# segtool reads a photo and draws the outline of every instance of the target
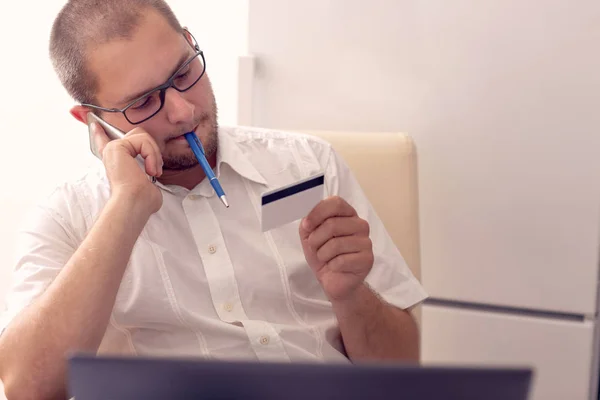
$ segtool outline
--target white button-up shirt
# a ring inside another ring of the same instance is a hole
[[[264,233],[260,229],[261,193],[325,171],[325,195],[338,195],[348,201],[370,225],[375,257],[374,266],[366,280],[386,301],[402,309],[415,305],[427,296],[412,274],[348,168],[327,142],[311,136],[248,128],[220,128],[216,172],[229,200],[230,208],[224,208],[206,179],[192,190],[159,184],[163,194],[163,207],[150,218],[135,245],[121,284],[99,354],[194,356],[219,359],[241,359],[265,361],[342,361],[347,360],[332,307],[302,254],[297,221]],[[50,285],[90,230],[110,196],[110,190],[103,166],[99,166],[78,181],[61,185],[32,214],[18,236],[18,259],[1,329]]]

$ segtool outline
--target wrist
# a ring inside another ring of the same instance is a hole
[[[151,202],[145,201],[143,197],[123,191],[116,191],[112,193],[108,203],[109,209],[114,209],[114,208],[122,210],[128,214],[133,220],[132,222],[137,221],[145,224],[150,217],[155,211]]]
[[[371,321],[367,324],[372,325],[384,315],[386,314],[387,304],[365,281],[350,294],[342,299],[332,300],[332,308],[340,326],[344,325],[348,329],[348,321],[357,321],[357,317],[359,321]]]
[[[335,298],[331,298],[330,301],[337,315],[338,311],[342,313],[348,310],[356,310],[365,306],[366,306],[375,295],[367,284],[363,281],[355,288],[342,297]]]

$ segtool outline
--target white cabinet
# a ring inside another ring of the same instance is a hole
[[[424,364],[447,364],[460,365],[525,366],[534,368],[534,379],[531,400],[587,400],[591,376],[591,354],[593,350],[593,322],[551,318],[477,311],[440,306],[424,305],[422,317],[422,358]]]

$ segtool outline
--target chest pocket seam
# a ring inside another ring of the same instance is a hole
[[[209,355],[208,345],[204,336],[201,332],[194,330],[184,317],[178,304],[175,295],[174,290],[165,265],[164,259],[158,245],[151,241],[144,232],[140,236],[146,243],[150,247],[157,262],[159,271],[164,288],[169,300],[170,305],[178,321],[196,336],[199,344],[204,355],[208,357]]]

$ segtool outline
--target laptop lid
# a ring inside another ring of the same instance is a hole
[[[69,393],[78,400],[115,399],[125,400],[134,399],[254,399],[269,400],[274,399],[303,400],[342,399],[346,400],[383,399],[505,400],[527,400],[532,373],[530,369],[424,367],[405,365],[359,364],[314,364],[234,362],[226,362],[189,359],[95,357],[82,355],[75,355],[69,359]]]

